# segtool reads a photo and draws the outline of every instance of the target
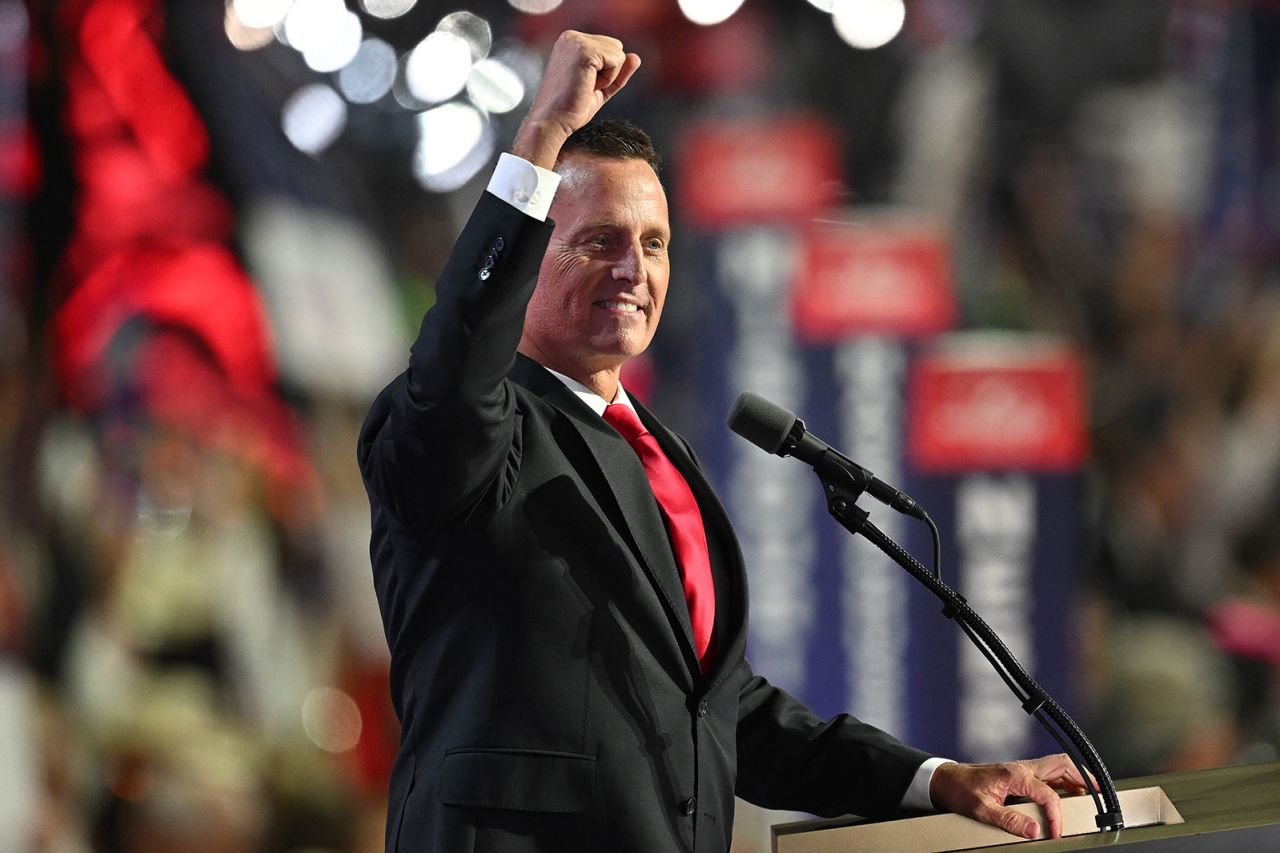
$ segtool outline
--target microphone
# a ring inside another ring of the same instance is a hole
[[[803,421],[793,413],[750,391],[740,394],[730,410],[727,423],[731,430],[767,452],[783,457],[792,456],[812,466],[821,474],[827,472],[844,474],[852,479],[857,490],[867,492],[895,510],[922,520],[927,518],[923,508],[911,497],[878,479],[871,473],[807,431]]]

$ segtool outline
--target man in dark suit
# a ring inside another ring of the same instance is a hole
[[[625,123],[586,124],[641,64],[614,39],[568,32],[558,39],[529,113],[452,251],[405,371],[377,397],[362,431],[358,456],[372,506],[374,579],[392,656],[392,692],[403,731],[389,799],[387,851],[726,851],[730,844],[735,793],[764,806],[827,814],[891,815],[904,808],[950,808],[1034,838],[1039,825],[1001,806],[1008,793],[1044,803],[1050,834],[1058,834],[1058,800],[1050,786],[1081,783],[1065,755],[1001,765],[961,765],[930,757],[845,714],[825,721],[751,671],[746,659],[746,571],[728,519],[686,445],[621,388],[620,367],[647,347],[658,324],[668,284],[668,207],[647,136]]]

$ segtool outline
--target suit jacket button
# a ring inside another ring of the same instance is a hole
[[[709,712],[709,706],[705,699],[699,702],[697,709],[697,716],[701,718],[706,716]]]
[[[487,268],[479,270],[478,276],[480,280],[485,281],[489,279],[491,275],[491,270]]]
[[[684,801],[679,806],[682,814],[686,816],[692,816],[696,809],[696,797],[691,797]]]
[[[496,252],[500,252],[504,250],[506,244],[504,238],[500,236],[495,238],[493,245],[493,250]]]

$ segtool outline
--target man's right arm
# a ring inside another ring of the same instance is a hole
[[[504,377],[513,363],[522,328],[525,307],[533,291],[552,224],[529,217],[492,194],[485,193],[458,239],[437,282],[436,303],[424,318],[411,352],[408,369],[383,390],[369,412],[361,432],[358,455],[366,486],[390,517],[405,525],[450,519],[476,499],[501,468],[511,446],[515,424],[514,400]]]
[[[392,517],[403,525],[425,520],[447,521],[471,504],[510,460],[515,423],[514,400],[504,379],[515,358],[525,312],[551,232],[551,223],[543,222],[556,181],[547,177],[565,140],[623,86],[640,63],[637,56],[625,53],[617,39],[567,32],[556,41],[540,88],[513,144],[514,157],[504,156],[491,184],[455,244],[438,282],[436,305],[427,313],[411,353],[409,368],[378,396],[361,431],[358,455],[366,486]]]

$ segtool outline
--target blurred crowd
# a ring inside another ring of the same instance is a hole
[[[399,368],[441,259],[484,177],[453,194],[425,193],[393,158],[396,126],[383,115],[318,157],[291,150],[273,123],[273,99],[312,73],[265,50],[242,55],[224,41],[222,0],[0,0],[0,643],[0,847],[37,851],[352,851],[381,849],[385,781],[398,734],[385,683],[387,658],[367,567],[367,506],[354,461],[355,434],[369,398]],[[839,41],[816,2],[750,0],[724,25],[675,24],[675,2],[573,3],[537,20],[495,0],[471,4],[501,34],[541,51],[560,27],[616,32],[645,57],[647,78],[618,107],[670,144],[684,118],[740,109],[813,108],[839,125],[853,205],[902,205],[935,217],[950,238],[963,326],[1051,331],[1072,340],[1087,361],[1091,443],[1078,657],[1078,714],[1117,777],[1278,758],[1280,723],[1280,3],[1263,0],[915,0],[902,33],[889,46],[860,52]],[[738,58],[736,77],[708,72],[681,51]],[[403,28],[453,10],[423,0]]]

